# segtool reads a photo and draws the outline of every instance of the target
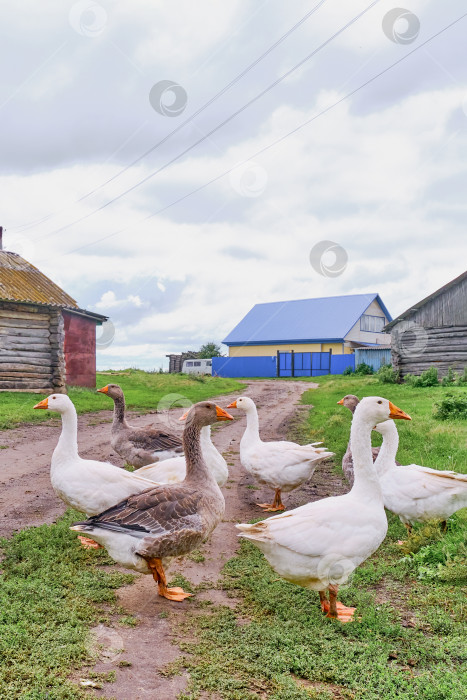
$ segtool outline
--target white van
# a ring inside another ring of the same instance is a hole
[[[190,360],[186,360],[183,362],[182,371],[183,373],[192,374],[205,374],[212,375],[212,359],[192,359]]]

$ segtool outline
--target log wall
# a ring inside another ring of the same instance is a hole
[[[424,328],[418,325],[410,326],[410,322],[402,322],[392,328],[392,363],[394,368],[400,371],[402,376],[408,373],[418,375],[430,367],[435,366],[440,377],[445,375],[451,367],[461,373],[467,365],[467,326],[429,327]]]
[[[49,392],[65,392],[65,366],[63,348],[63,321],[61,310],[51,310],[38,306],[6,302],[0,302],[0,390],[31,390]]]

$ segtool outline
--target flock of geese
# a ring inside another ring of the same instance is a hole
[[[281,496],[309,480],[318,464],[334,454],[317,443],[302,445],[286,441],[262,442],[256,406],[252,399],[243,395],[225,407],[245,412],[248,423],[240,443],[240,462],[256,481],[274,491],[272,503],[257,504],[267,512],[280,513],[254,524],[236,524],[242,536],[259,547],[274,570],[285,580],[319,592],[322,613],[346,623],[354,618],[355,609],[343,606],[337,599],[339,585],[344,584],[355,569],[376,551],[385,538],[388,528],[385,508],[398,515],[409,530],[414,522],[435,519],[442,521],[467,504],[467,476],[451,471],[440,471],[413,464],[402,466],[396,461],[398,434],[394,419],[412,420],[409,415],[384,398],[372,396],[361,399],[350,395],[337,402],[353,412],[350,440],[342,465],[351,488],[348,493],[315,501],[286,512]],[[219,421],[232,421],[233,416],[210,400],[194,404],[180,419],[185,424],[182,438],[152,427],[134,428],[126,422],[124,393],[118,385],[110,384],[98,391],[114,399],[114,412],[110,444],[129,464],[140,468],[133,473],[107,462],[82,459],[78,454],[76,409],[65,394],[53,394],[33,407],[61,413],[62,431],[52,457],[50,477],[54,491],[66,504],[85,514],[86,519],[71,526],[85,547],[105,547],[111,558],[120,565],[154,577],[160,595],[179,602],[191,595],[178,587],[168,587],[165,571],[169,559],[187,554],[206,540],[224,516],[225,502],[220,488],[228,481],[228,465],[211,440],[211,425]],[[382,448],[372,448],[371,436],[373,428],[383,435]]]

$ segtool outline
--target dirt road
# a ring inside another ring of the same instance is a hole
[[[190,602],[175,603],[159,597],[151,576],[140,576],[133,585],[121,589],[118,594],[122,605],[128,613],[140,619],[136,627],[99,627],[96,631],[99,643],[105,648],[95,671],[116,670],[116,680],[96,694],[123,700],[143,700],[147,698],[174,699],[186,688],[186,676],[164,677],[158,671],[180,654],[172,634],[170,620],[173,615],[181,615]],[[0,433],[0,443],[9,447],[1,451],[2,466],[0,472],[0,535],[6,536],[25,527],[53,521],[64,512],[65,508],[52,491],[49,479],[50,458],[59,436],[60,420],[21,428]],[[225,562],[234,555],[238,546],[237,532],[232,523],[245,522],[262,514],[255,502],[270,502],[273,494],[261,487],[253,489],[247,486],[256,486],[240,465],[238,450],[246,422],[245,415],[232,409],[236,421],[215,426],[212,439],[229,464],[229,481],[223,490],[226,502],[226,516],[202,550],[206,560],[197,563],[188,559],[175,563],[169,573],[181,572],[192,584],[216,581]],[[285,439],[288,428],[300,409],[297,404],[303,391],[314,386],[300,382],[259,380],[250,383],[243,393],[254,399],[258,407],[262,439]],[[80,453],[83,457],[108,460],[122,467],[123,462],[110,448],[110,412],[80,416],[78,430]],[[295,507],[309,501],[346,490],[340,478],[319,467],[310,483],[283,497],[287,508]],[[147,415],[130,419],[133,424],[140,425],[162,421],[172,429],[182,430],[177,418],[183,411],[176,409],[166,416]],[[208,598],[213,602],[232,605],[232,600],[224,596],[222,591],[212,589],[197,593],[197,599]],[[215,398],[218,404],[225,407],[233,398],[229,396]],[[131,665],[121,668],[118,663],[123,659]]]

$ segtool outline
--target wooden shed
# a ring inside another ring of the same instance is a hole
[[[462,372],[467,365],[467,272],[464,273],[414,305],[387,325],[385,331],[391,331],[391,356],[393,367],[401,372],[402,377],[407,373],[418,374],[432,366],[437,368],[440,376],[445,375],[449,368]]]
[[[96,379],[96,325],[101,325],[107,317],[80,308],[75,300],[36,268],[17,254],[2,250],[0,229],[0,390],[15,390],[49,392],[64,392],[67,385],[94,387]]]

